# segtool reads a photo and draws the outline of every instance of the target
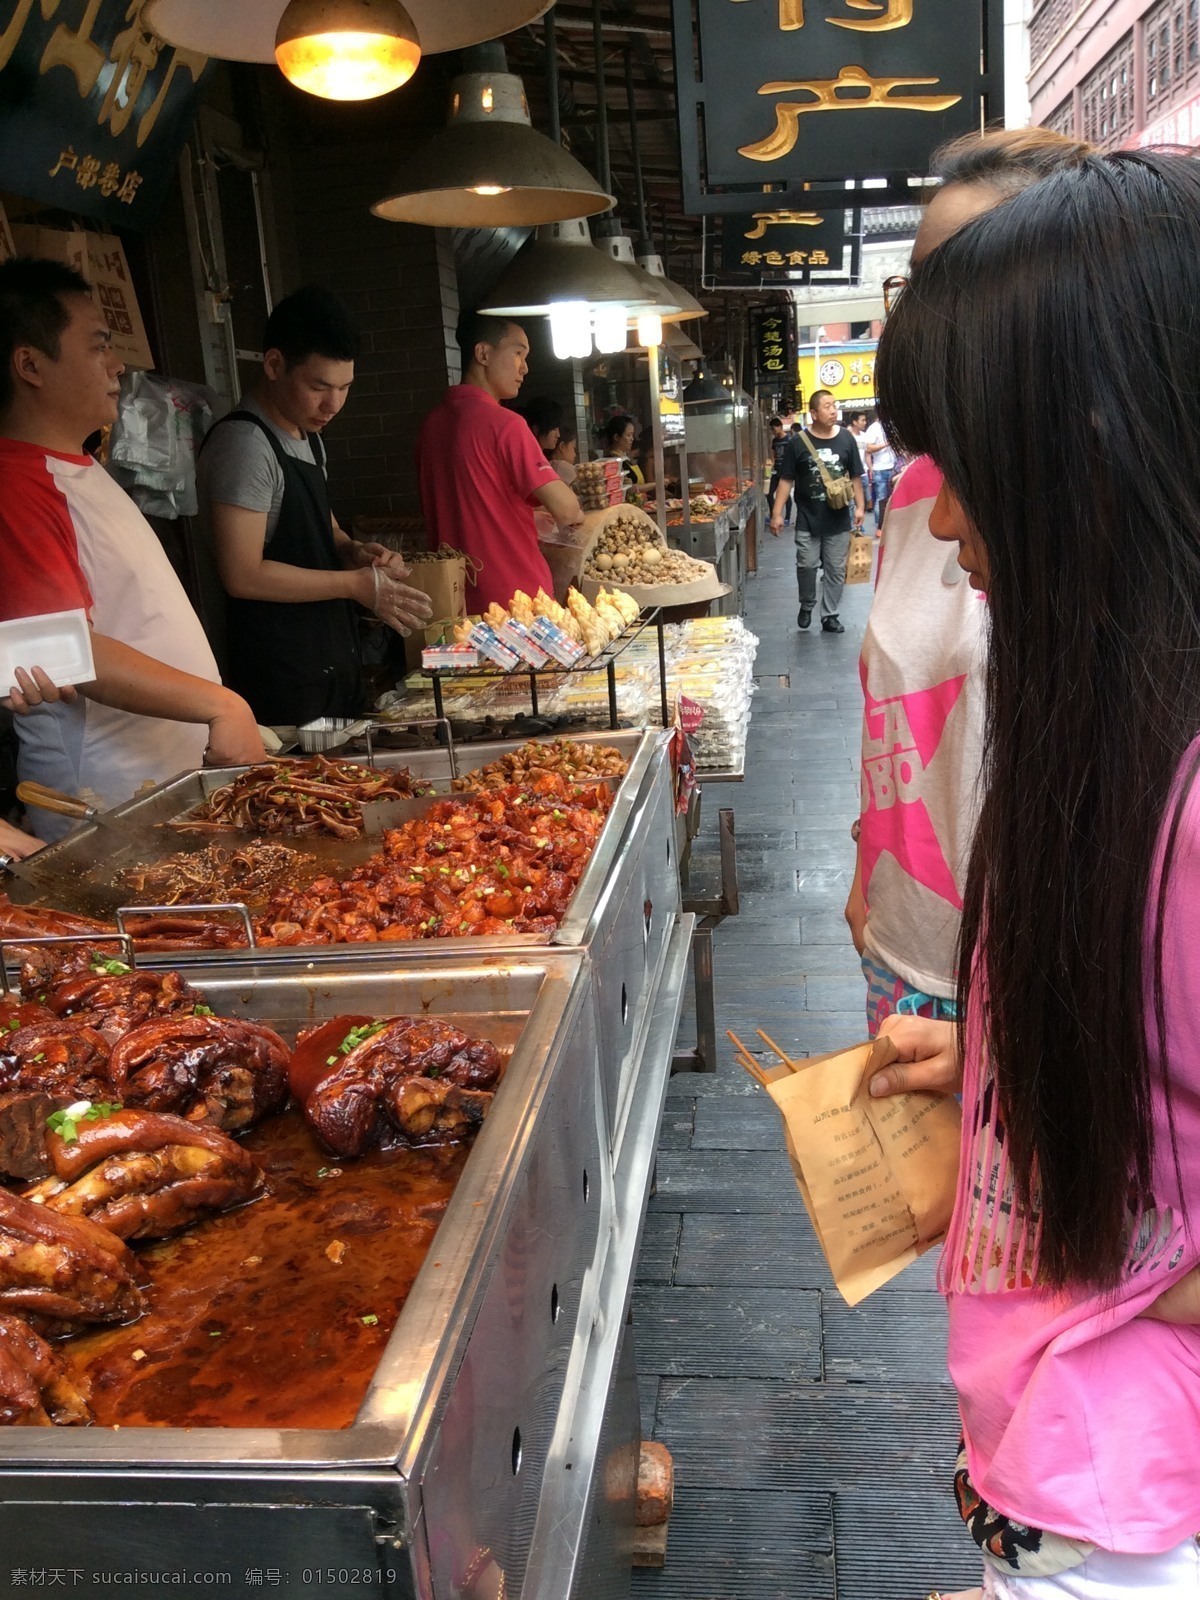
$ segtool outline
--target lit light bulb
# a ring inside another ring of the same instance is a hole
[[[407,83],[420,61],[421,51],[414,23],[399,0],[290,0],[276,32],[275,58],[283,74],[300,89],[324,98],[347,101],[375,98]]]
[[[645,349],[659,345],[662,341],[663,325],[661,315],[652,312],[639,315],[637,322],[637,332],[639,345]]]
[[[597,351],[603,354],[615,354],[625,350],[627,341],[628,308],[620,303],[604,303],[595,306],[593,315],[595,340]]]
[[[552,304],[549,315],[553,353],[558,359],[585,358],[592,353],[591,321],[587,301],[565,301]]]
[[[503,185],[480,184],[472,186],[469,191],[479,196],[490,197],[511,192],[511,186]]]

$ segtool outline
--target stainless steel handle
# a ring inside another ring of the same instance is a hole
[[[113,933],[95,932],[67,935],[50,936],[46,935],[24,937],[17,935],[0,938],[0,993],[7,995],[12,993],[5,956],[5,950],[48,945],[118,943],[122,950],[122,958],[131,969],[137,964],[132,937],[123,930]]]
[[[224,903],[158,905],[130,905],[117,908],[114,921],[122,934],[127,934],[126,918],[133,916],[165,915],[180,916],[207,913],[231,913],[237,915],[241,922],[246,935],[248,947],[252,949],[257,948],[257,941],[247,906],[243,902]]]

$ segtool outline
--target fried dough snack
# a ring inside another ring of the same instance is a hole
[[[300,835],[322,833],[351,840],[364,834],[363,802],[407,799],[433,792],[406,769],[380,769],[318,755],[304,760],[279,760],[250,767],[230,783],[216,790],[183,826],[192,827],[240,829],[255,833]]]
[[[47,1131],[46,1143],[53,1175],[26,1192],[26,1198],[60,1215],[89,1218],[124,1240],[162,1238],[184,1229],[200,1218],[248,1202],[264,1189],[264,1173],[247,1151],[216,1129],[188,1122],[179,1117],[123,1108],[104,1117],[73,1123],[70,1143],[58,1131]]]
[[[533,787],[504,789],[484,795],[436,802],[426,814],[384,834],[383,849],[343,879],[320,877],[305,889],[280,891],[257,921],[261,945],[293,945],[553,931],[562,919],[602,828],[613,798],[605,787],[574,787],[551,773],[542,773]]]
[[[61,1216],[17,1195],[0,1190],[0,1311],[18,1312],[69,1324],[128,1321],[142,1311],[142,1295],[135,1280],[135,1261],[127,1246],[108,1230],[84,1218]]]

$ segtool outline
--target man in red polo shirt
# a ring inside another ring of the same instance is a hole
[[[499,403],[516,397],[526,374],[529,343],[522,328],[509,320],[467,312],[460,321],[458,335],[464,377],[423,422],[417,447],[420,493],[432,548],[445,544],[463,551],[477,567],[468,573],[467,610],[479,614],[493,601],[505,607],[517,589],[532,595],[540,587],[553,594],[553,577],[537,542],[534,504],[544,505],[562,528],[578,527],[584,517],[577,498],[548,463],[525,420]]]

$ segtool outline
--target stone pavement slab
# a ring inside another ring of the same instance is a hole
[[[855,857],[848,830],[856,813],[860,702],[857,659],[872,587],[846,590],[843,637],[796,631],[792,540],[767,541],[748,591],[748,625],[762,638],[745,785],[708,790],[693,860],[693,885],[716,870],[716,810],[735,809],[743,892],[741,914],[716,930],[714,948],[721,1062],[713,1075],[680,1074],[671,1081],[633,1308],[643,1428],[675,1453],[677,1494],[665,1569],[634,1571],[634,1600],[918,1600],[932,1589],[968,1588],[978,1581],[978,1558],[954,1508],[951,1481],[958,1436],[957,1409],[945,1366],[945,1309],[935,1285],[936,1258],[931,1253],[854,1309],[834,1289],[794,1181],[776,1109],[726,1050],[723,1029],[732,1028],[762,1057],[758,1026],[796,1056],[838,1048],[865,1037],[865,985],[842,915]]]

